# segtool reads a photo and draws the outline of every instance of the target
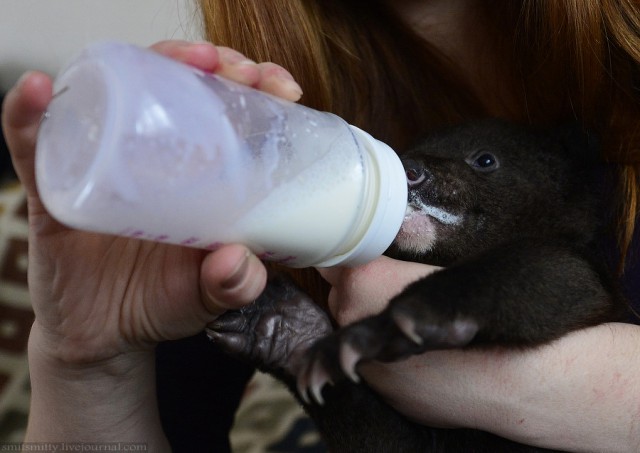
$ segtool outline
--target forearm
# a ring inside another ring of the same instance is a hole
[[[611,324],[574,333],[547,347],[526,351],[445,351],[426,354],[398,364],[388,365],[371,364],[363,367],[362,372],[368,382],[401,412],[427,425],[478,428],[524,443],[573,451],[621,452],[639,451],[640,444],[640,328],[631,325]]]
[[[153,351],[137,352],[89,365],[63,363],[47,354],[40,348],[38,328],[33,327],[29,344],[29,361],[32,391],[31,404],[26,442],[85,442],[89,443],[112,442],[146,443],[148,451],[170,451],[159,420],[155,390],[155,364]]]

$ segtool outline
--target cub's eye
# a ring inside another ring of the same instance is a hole
[[[495,155],[489,152],[485,151],[479,151],[470,156],[467,161],[471,167],[475,170],[483,172],[491,172],[495,170],[499,167],[499,163]]]
[[[485,169],[494,166],[497,162],[495,158],[492,154],[486,153],[480,156],[474,161],[474,165]]]

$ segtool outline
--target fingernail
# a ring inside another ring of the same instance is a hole
[[[254,61],[249,59],[242,59],[244,60],[230,62],[229,64],[230,64],[234,66],[254,66],[258,64]]]
[[[299,84],[298,83],[291,79],[286,78],[282,78],[282,88],[287,91],[298,96],[298,98],[302,96],[303,92]]]
[[[220,339],[221,335],[217,332],[209,328],[205,328],[205,332],[209,340],[214,342]]]
[[[221,282],[221,287],[224,289],[232,289],[238,286],[246,277],[249,265],[249,260],[251,253],[247,251],[240,262],[237,264],[236,268],[228,278]]]
[[[225,62],[225,71],[223,71],[227,77],[239,83],[251,86],[254,85],[259,78],[259,72],[257,64],[253,61],[245,58],[241,60],[232,62]]]
[[[18,79],[15,84],[16,87],[18,88],[22,87],[22,86],[29,77],[31,76],[32,72],[33,71],[26,71],[28,72],[24,72]]]

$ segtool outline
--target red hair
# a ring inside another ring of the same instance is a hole
[[[488,114],[487,110],[455,64],[418,36],[380,1],[342,0],[200,0],[206,33],[210,41],[235,48],[256,61],[274,61],[289,69],[302,86],[304,93],[302,102],[315,108],[334,112],[399,150],[432,129]],[[603,143],[603,160],[617,165],[620,184],[617,193],[619,242],[623,253],[629,248],[640,207],[640,72],[640,13],[638,0],[484,0],[476,13],[485,28],[492,31],[490,38],[514,100],[510,119],[534,125],[547,126],[577,119],[599,134]]]

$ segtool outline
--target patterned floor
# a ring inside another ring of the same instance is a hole
[[[13,185],[0,191],[0,442],[17,442],[22,439],[27,418],[29,399],[29,385],[26,355],[27,342],[30,328],[33,321],[33,314],[30,307],[27,286],[27,228],[26,207],[23,193],[19,186]]]
[[[235,424],[230,436],[233,453],[326,453],[327,449],[322,442],[312,422],[306,415],[295,400],[282,384],[265,374],[257,373],[250,383],[237,415]]]
[[[26,206],[23,192],[17,184],[0,189],[0,445],[22,441],[27,421],[29,402],[29,381],[26,352],[28,336],[33,317],[27,290],[27,229]],[[257,373],[249,385],[236,418],[236,423],[230,435],[234,453],[322,453],[326,452],[311,422],[305,415],[299,405],[282,385],[266,375]]]

